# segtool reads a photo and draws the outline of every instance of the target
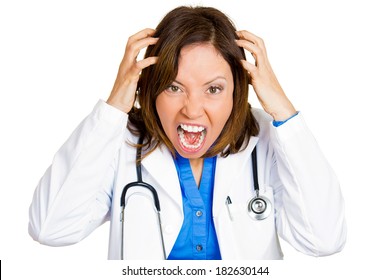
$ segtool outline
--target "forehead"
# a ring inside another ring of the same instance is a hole
[[[221,53],[210,43],[196,43],[198,44],[193,44],[185,46],[181,49],[179,56],[179,65],[182,60],[187,59],[194,59],[194,62],[202,60],[206,60],[210,59],[215,60],[224,60]]]
[[[179,56],[178,73],[177,77],[185,79],[194,79],[198,78],[200,80],[204,79],[208,79],[212,76],[222,76],[228,79],[233,79],[231,70],[230,66],[227,61],[223,58],[222,54],[210,43],[205,43],[201,44],[196,44],[190,45],[183,47],[181,51]]]

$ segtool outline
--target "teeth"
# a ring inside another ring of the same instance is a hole
[[[187,143],[187,142],[184,135],[184,131],[179,131],[179,135],[181,143],[187,148],[192,149],[196,149],[200,147],[203,142],[203,141],[205,137],[205,131],[202,131],[202,132],[197,143],[195,144],[191,144]]]
[[[188,132],[195,132],[195,133],[204,131],[205,129],[204,127],[200,126],[189,125],[181,124],[180,127],[184,130]]]
[[[179,137],[181,142],[183,146],[189,149],[195,149],[199,148],[202,144],[205,138],[206,132],[205,127],[202,126],[190,125],[181,124],[179,129],[178,130]],[[191,143],[193,144],[188,143],[185,136],[185,132],[192,133],[201,133],[196,143]]]

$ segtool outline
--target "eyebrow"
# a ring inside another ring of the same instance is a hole
[[[226,81],[228,80],[224,77],[222,76],[218,76],[214,78],[207,82],[202,85],[204,86],[210,84],[217,80],[222,79]],[[174,80],[174,82],[180,84],[178,85],[184,86],[184,84],[176,80]]]

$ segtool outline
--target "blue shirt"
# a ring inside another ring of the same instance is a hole
[[[189,160],[176,154],[175,164],[179,177],[183,201],[184,221],[180,232],[171,252],[168,257],[169,260],[186,259],[202,260],[221,259],[221,256],[212,216],[212,209],[214,182],[216,161],[216,157],[204,159],[203,168],[199,189],[194,179]]]

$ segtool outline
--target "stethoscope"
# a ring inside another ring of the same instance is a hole
[[[136,165],[137,181],[127,184],[122,191],[120,205],[121,203],[121,216],[120,220],[121,224],[121,259],[124,260],[124,228],[125,214],[126,198],[126,194],[129,189],[133,187],[142,187],[148,189],[152,193],[155,207],[157,215],[159,226],[160,235],[164,258],[166,260],[166,253],[165,248],[160,214],[161,210],[158,194],[155,188],[142,180],[141,161],[142,146],[141,145],[143,142],[143,137],[141,136],[138,141],[136,156]],[[267,218],[270,214],[272,209],[272,205],[270,200],[265,196],[260,194],[260,190],[258,182],[257,160],[256,145],[251,154],[252,162],[252,170],[254,185],[255,196],[248,203],[248,213],[251,218],[255,220],[262,220]]]
[[[270,215],[272,209],[272,205],[269,199],[265,196],[260,194],[260,190],[258,182],[257,156],[256,152],[257,150],[256,145],[251,154],[252,162],[252,172],[254,185],[255,195],[248,203],[248,213],[250,217],[256,220],[262,220],[266,218]]]
[[[141,145],[143,142],[143,136],[141,136],[138,141],[136,156],[136,165],[137,181],[127,184],[124,188],[121,195],[121,220],[120,218],[121,226],[121,259],[124,260],[124,225],[125,215],[126,197],[126,193],[130,188],[135,187],[142,187],[148,189],[152,193],[155,207],[157,214],[158,221],[159,225],[159,229],[164,259],[166,259],[166,254],[163,236],[161,220],[160,211],[161,211],[159,199],[157,192],[154,187],[147,183],[142,181],[141,160]]]

